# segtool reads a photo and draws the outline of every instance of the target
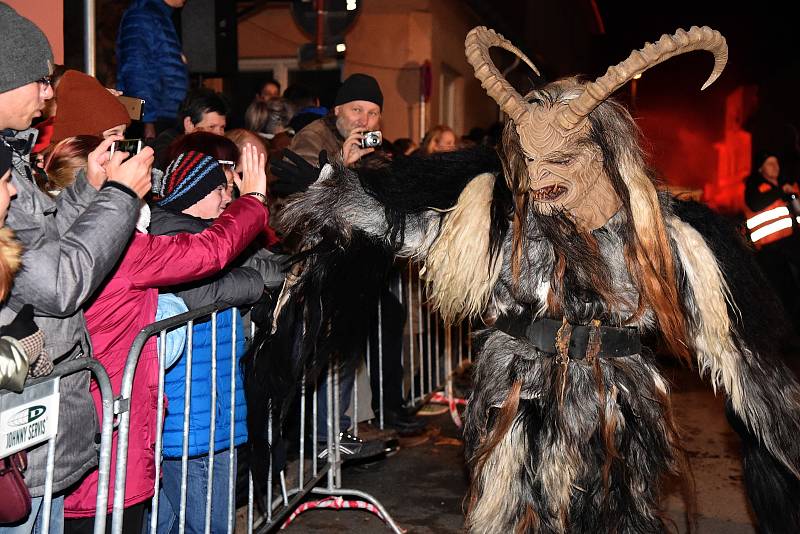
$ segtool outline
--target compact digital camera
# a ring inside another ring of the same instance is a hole
[[[361,148],[373,148],[382,145],[382,135],[380,131],[372,131],[370,132],[365,132],[363,137],[361,141]]]

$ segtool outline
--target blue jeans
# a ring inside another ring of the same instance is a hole
[[[162,463],[162,477],[159,497],[158,526],[157,533],[162,534],[171,534],[179,532],[181,473],[181,458],[175,459],[164,459]],[[190,458],[188,462],[186,507],[186,534],[203,533],[205,526],[206,494],[209,471],[209,457],[205,456]],[[211,533],[226,533],[228,529],[228,481],[229,451],[225,450],[214,454],[211,524]],[[233,469],[235,486],[237,455],[234,449]],[[233,518],[235,523],[235,496]]]
[[[44,508],[42,506],[45,497],[32,497],[31,512],[25,522],[14,526],[4,526],[0,525],[0,534],[40,534],[44,533],[42,521]],[[63,534],[64,516],[64,496],[52,496],[49,530],[49,534]]]

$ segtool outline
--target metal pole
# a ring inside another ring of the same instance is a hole
[[[382,305],[380,297],[378,300],[377,321],[378,365],[379,391],[379,427],[382,431],[384,428],[384,395],[383,372],[383,358],[382,335]]]
[[[337,356],[335,370],[333,376],[333,407],[334,425],[335,429],[333,433],[333,447],[334,463],[333,468],[335,472],[334,476],[335,488],[341,488],[341,467],[340,444],[341,425],[340,416],[340,382],[341,372],[340,361]]]
[[[423,317],[422,288],[423,280],[418,277],[417,292],[417,307],[419,326],[418,332],[419,362],[419,395],[421,399],[424,395],[423,391],[425,382],[424,373],[424,354]],[[415,398],[412,393],[412,400]]]
[[[94,77],[96,73],[96,28],[95,5],[95,0],[85,0],[84,5],[84,63],[86,73]]]
[[[360,366],[357,365],[355,368],[355,372],[356,376],[354,380],[353,387],[353,392],[351,402],[354,423],[353,428],[353,436],[358,437],[358,424],[359,420],[358,415],[358,378]],[[369,335],[366,343],[369,345]],[[367,347],[367,352],[369,349]]]
[[[159,506],[160,481],[161,475],[161,467],[163,452],[163,430],[164,404],[164,391],[166,356],[166,338],[167,330],[160,331],[158,392],[157,407],[155,457],[155,478],[154,493],[151,503],[151,510],[157,511]],[[158,523],[158,513],[150,513],[150,534],[156,534]],[[97,534],[102,534],[103,531],[94,533]]]
[[[230,426],[229,430],[228,469],[228,497],[227,532],[231,534],[235,526],[235,467],[236,459],[235,436],[236,404],[236,378],[238,370],[237,352],[236,348],[237,338],[237,332],[236,328],[237,320],[240,320],[238,308],[234,307],[230,309],[231,317],[231,365],[230,370],[231,374],[230,379]],[[271,432],[272,416],[272,407],[270,403],[269,422]],[[269,468],[272,469],[272,461]]]
[[[56,438],[54,437],[48,441],[48,451],[46,463],[46,474],[44,496],[42,505],[42,527],[44,532],[49,534],[50,526],[52,499],[53,481],[55,462],[55,446]]]
[[[301,377],[300,410],[300,446],[299,455],[300,459],[299,463],[298,492],[302,491],[304,483],[304,472],[305,450],[305,440],[306,394],[306,382],[305,377]],[[317,439],[315,435],[313,439]]]
[[[415,354],[414,337],[413,308],[414,300],[412,294],[413,287],[412,276],[412,265],[410,261],[408,264],[408,297],[407,301],[408,317],[409,347],[409,364],[410,392],[409,397],[411,400],[412,405],[413,403],[415,384],[415,379],[414,375],[415,371],[414,360]],[[405,387],[403,391],[405,399]],[[422,327],[418,324],[418,328]]]
[[[317,456],[318,428],[317,418],[318,414],[318,389],[320,382],[318,379],[313,385],[312,402],[312,432],[313,436],[312,443],[312,476],[316,477],[318,472]]]
[[[211,346],[211,377],[210,420],[209,443],[208,459],[209,463],[207,478],[205,518],[204,527],[207,534],[211,532],[211,526],[212,514],[211,507],[213,491],[214,474],[214,463],[216,432],[217,378],[217,312],[213,312],[211,318],[212,335]]]
[[[429,393],[433,391],[433,382],[432,349],[432,319],[433,311],[429,306],[426,315],[427,337],[427,371],[428,385],[426,393]],[[433,323],[434,327],[435,323]]]
[[[188,460],[191,392],[193,341],[193,334],[194,320],[188,322],[187,327],[187,344],[184,391],[183,435],[181,463],[181,474],[179,516],[179,534],[184,534],[186,523],[186,507],[188,488]]]
[[[440,352],[441,348],[441,342],[439,328],[440,317],[438,312],[435,312],[433,316],[433,335],[434,343],[433,341],[434,361],[434,377],[432,392],[433,388],[437,388],[441,385],[440,368],[440,360],[441,356]]]

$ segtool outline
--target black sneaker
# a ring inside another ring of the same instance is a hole
[[[347,432],[342,432],[340,435],[340,456],[344,462],[355,460],[359,460],[376,457],[385,454],[386,450],[385,445],[382,441],[376,440],[365,441],[358,438]],[[323,459],[327,458],[328,452],[327,442],[318,442],[318,448],[322,450],[318,453],[318,458]]]

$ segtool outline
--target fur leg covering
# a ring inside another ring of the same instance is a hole
[[[757,437],[753,434],[728,402],[726,406],[726,414],[731,425],[742,438],[742,457],[747,494],[758,519],[760,532],[767,534],[786,534],[797,533],[800,522],[800,481],[769,453]]]
[[[658,504],[660,475],[677,470],[683,458],[678,449],[678,437],[671,414],[666,383],[647,357],[640,355],[608,359],[570,361],[565,368],[548,356],[521,357],[536,353],[524,342],[497,332],[490,334],[477,364],[475,390],[468,406],[466,440],[472,478],[466,527],[471,533],[526,532],[557,533],[649,533],[665,531]]]
[[[780,359],[780,342],[784,331],[784,321],[757,266],[738,238],[718,217],[695,205],[680,203],[676,211],[682,220],[672,219],[670,225],[684,276],[685,306],[691,319],[690,330],[701,371],[708,374],[715,386],[722,386],[728,397],[728,419],[742,439],[743,457],[748,495],[762,531],[770,533],[800,532],[800,398],[800,386],[792,373]]]

